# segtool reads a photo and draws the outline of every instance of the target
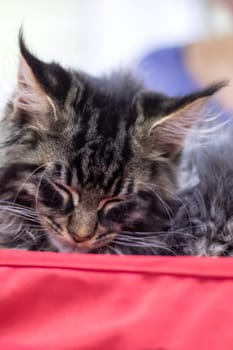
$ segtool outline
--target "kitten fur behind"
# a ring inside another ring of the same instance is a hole
[[[182,255],[217,256],[233,256],[233,218],[232,214],[233,206],[233,144],[232,140],[233,132],[232,120],[228,124],[210,137],[207,144],[199,143],[197,138],[196,148],[192,143],[192,149],[184,161],[188,163],[188,171],[186,171],[186,175],[189,180],[178,193],[179,201],[173,217],[171,228],[167,231],[171,234],[173,229],[176,234],[176,240],[173,247],[177,254]],[[173,202],[173,208],[175,207]]]
[[[30,53],[20,33],[19,41],[20,59],[17,86],[6,108],[0,127],[1,137],[0,160],[1,164],[0,173],[0,247],[20,249],[125,254],[170,254],[175,253],[170,240],[169,225],[171,221],[170,202],[173,203],[177,185],[177,170],[185,139],[189,130],[200,118],[202,109],[209,97],[222,87],[222,83],[212,85],[201,91],[185,96],[173,98],[151,91],[146,91],[141,83],[130,74],[119,72],[97,78],[79,71],[65,69],[56,63],[45,63]]]

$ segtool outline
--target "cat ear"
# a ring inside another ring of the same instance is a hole
[[[63,104],[65,100],[70,87],[71,79],[69,73],[65,71],[62,67],[54,63],[47,64],[40,60],[29,52],[25,44],[22,33],[22,30],[19,35],[20,57],[17,86],[13,100],[13,106],[17,109],[23,110],[35,114],[43,114],[49,111],[52,111],[54,115],[56,111],[55,107],[55,103]]]
[[[54,111],[55,109],[54,105],[51,99],[46,93],[36,78],[31,68],[28,64],[24,57],[21,54],[18,72],[18,78],[16,90],[13,99],[13,104],[15,108],[21,110],[26,111],[33,114],[43,114],[48,112],[51,106]]]
[[[183,148],[184,141],[190,128],[201,118],[203,108],[213,94],[226,85],[223,81],[212,85],[201,91],[177,99],[173,98],[169,98],[163,95],[147,92],[142,93],[139,100],[139,108],[140,114],[139,118],[143,124],[143,131],[141,134],[144,140],[142,140],[146,149],[146,152],[150,154],[154,152],[160,155],[170,158],[174,158],[179,155]]]

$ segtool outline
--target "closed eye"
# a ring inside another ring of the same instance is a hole
[[[125,200],[122,198],[117,197],[115,198],[103,198],[100,202],[98,208],[98,210],[105,214],[114,207],[118,205],[121,202]]]
[[[103,208],[104,212],[106,213],[110,210],[115,207],[121,202],[123,201],[120,199],[113,199],[115,200],[111,200],[106,203]]]
[[[73,211],[76,206],[77,208],[77,206],[79,202],[79,196],[77,192],[72,187],[60,182],[57,181],[52,184],[55,185],[56,191],[62,196],[63,200],[63,204],[62,208],[65,213],[67,214]]]
[[[124,202],[124,200],[119,198],[109,199],[111,198],[106,198],[102,200],[101,201],[98,208],[98,219],[100,223],[105,223],[106,220],[114,221],[112,217],[111,219],[112,214],[114,215],[114,219],[117,221],[118,221],[117,217],[110,211],[120,206],[118,205],[123,202]]]

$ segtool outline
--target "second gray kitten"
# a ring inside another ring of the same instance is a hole
[[[173,247],[175,254],[180,255],[219,256],[233,256],[233,126],[230,120],[228,125],[221,130],[218,130],[210,136],[203,144],[197,141],[190,146],[188,143],[184,162],[188,168],[186,171],[186,178],[187,182],[177,195],[176,210],[173,202],[173,218],[170,222],[170,226],[167,238],[173,236]]]

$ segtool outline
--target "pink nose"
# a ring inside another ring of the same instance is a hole
[[[96,236],[100,236],[102,234],[106,234],[107,231],[106,228],[105,228],[100,225],[99,224],[95,230],[94,228],[94,230],[87,226],[88,225],[83,224],[75,231],[70,231],[70,233],[73,238],[76,242],[81,242],[86,241],[96,235]]]
[[[71,234],[73,238],[76,242],[82,242],[94,236],[95,232],[91,231],[87,226],[83,225],[76,230],[78,231],[72,232],[71,233]]]

